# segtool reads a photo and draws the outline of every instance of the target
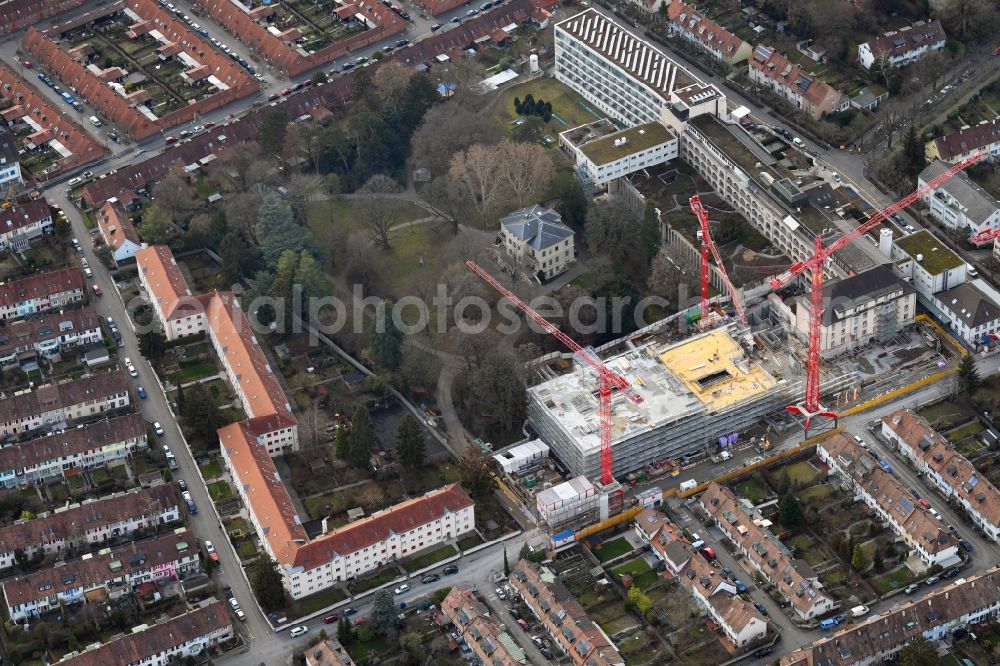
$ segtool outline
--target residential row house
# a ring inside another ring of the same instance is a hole
[[[574,663],[590,666],[624,666],[624,659],[602,628],[590,618],[582,606],[550,569],[522,558],[514,567],[508,579],[509,583],[542,624],[545,630]]]
[[[37,274],[0,284],[0,321],[24,317],[48,310],[64,307],[83,300],[85,291],[84,279],[78,268],[67,268],[50,272]]]
[[[928,162],[938,159],[951,164],[956,164],[970,157],[977,152],[984,153],[987,160],[993,161],[1000,157],[1000,119],[994,119],[947,134],[928,141],[925,145],[925,155]]]
[[[34,364],[40,359],[56,362],[60,361],[63,353],[77,351],[86,346],[101,342],[103,338],[101,319],[92,306],[86,306],[53,313],[40,314],[23,319],[12,321],[0,330],[0,367],[7,368],[15,366],[25,367]]]
[[[749,76],[751,81],[768,89],[785,99],[796,108],[818,120],[828,114],[845,110],[850,106],[850,100],[828,84],[807,72],[771,47],[758,44],[749,60]]]
[[[304,655],[306,666],[356,666],[347,649],[335,638],[328,638],[307,650]]]
[[[895,660],[905,645],[919,635],[933,642],[947,638],[954,630],[981,623],[995,623],[1000,617],[1000,568],[994,567],[980,575],[972,575],[947,582],[921,598],[902,597],[888,610],[845,626],[840,630],[820,637],[808,645],[798,648],[780,660],[780,666],[873,666]]]
[[[54,226],[51,210],[44,198],[22,204],[16,204],[5,210],[0,210],[0,249],[22,252],[30,247],[32,241],[46,235],[52,235]],[[5,164],[0,161],[0,173],[4,170]],[[4,178],[0,174],[0,187],[4,185]],[[17,166],[16,159],[13,166]]]
[[[931,52],[940,51],[945,47],[946,35],[939,20],[920,21],[910,26],[906,26],[898,30],[887,32],[882,36],[858,46],[858,60],[865,69],[871,70],[877,64],[876,70],[886,65],[897,68],[908,66]]]
[[[839,433],[817,445],[817,456],[828,465],[829,476],[837,476],[841,484],[877,514],[921,561],[927,568],[936,565],[947,567],[960,562],[957,539],[943,527],[889,471],[883,468],[875,457],[864,449],[851,437]]]
[[[126,407],[130,404],[128,385],[123,372],[117,371],[96,373],[82,378],[20,391],[0,400],[0,436],[23,434],[44,428],[63,428],[69,423],[84,419],[92,419],[106,413]]]
[[[69,606],[87,603],[104,603],[132,594],[142,583],[179,580],[200,570],[197,540],[182,527],[169,534],[111,549],[105,549],[37,572],[8,579],[1,586],[9,618],[16,622],[31,620],[65,605]]]
[[[17,563],[18,551],[29,559],[37,555],[59,555],[75,549],[102,544],[129,536],[139,530],[157,530],[179,521],[181,517],[173,486],[167,482],[146,488],[132,490],[60,508],[28,520],[21,520],[0,528],[0,570],[12,567]]]
[[[984,534],[995,541],[1000,541],[1000,491],[985,477],[977,471],[970,461],[956,451],[948,440],[935,431],[925,419],[908,409],[902,409],[882,419],[881,430],[883,437],[891,444],[946,497],[962,506],[975,524],[981,528]]]
[[[825,591],[817,575],[805,561],[793,559],[787,548],[769,531],[770,521],[756,514],[752,514],[741,500],[727,487],[713,482],[699,498],[700,505],[715,521],[720,530],[732,541],[747,563],[759,572],[787,601],[798,618],[804,621],[813,620],[835,609],[835,602]]]
[[[498,620],[491,616],[489,608],[477,598],[473,590],[455,585],[441,603],[441,611],[481,662],[493,666],[515,666],[528,663],[525,652],[506,631]]]
[[[891,264],[883,264],[852,276],[825,282],[823,286],[823,307],[820,332],[820,349],[823,356],[828,357],[847,352],[875,341],[886,341],[897,335],[903,329],[913,324],[916,313],[916,290],[898,275]],[[801,338],[808,339],[811,303],[809,297],[795,297],[794,329]]]
[[[141,414],[135,413],[105,419],[74,428],[68,428],[49,435],[13,444],[0,448],[0,484],[7,489],[43,483],[50,479],[68,477],[86,469],[90,469],[129,458],[137,451],[147,447],[147,425]]]
[[[16,187],[23,184],[23,175],[20,167],[19,143],[18,139],[8,128],[1,128],[0,133],[0,188]]]
[[[749,59],[753,50],[751,45],[708,18],[701,12],[677,0],[673,0],[666,9],[670,24],[671,33],[680,37],[706,51],[714,58],[728,65],[733,65]]]
[[[132,666],[161,666],[183,660],[202,657],[208,649],[215,648],[233,639],[234,633],[231,617],[228,610],[223,602],[212,599],[204,602],[197,608],[163,622],[150,625],[142,625],[114,640],[96,647],[89,647],[82,652],[70,652],[58,662],[59,666],[106,666],[111,663]]]
[[[733,583],[686,542],[679,540],[670,543],[664,551],[664,561],[671,576],[677,579],[690,593],[698,604],[720,627],[731,646],[736,649],[748,647],[765,639],[767,634],[767,621],[751,603],[739,597]]]

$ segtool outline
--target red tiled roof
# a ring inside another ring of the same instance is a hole
[[[758,45],[749,61],[750,67],[759,71],[765,76],[800,95],[817,109],[828,110],[835,106],[841,94],[826,83],[818,79],[790,61],[775,49],[762,45]]]
[[[83,277],[79,270],[75,268],[68,268],[60,270],[37,274],[6,283],[0,285],[0,304],[11,305],[23,302],[32,299],[39,299],[68,292],[78,291],[83,292],[85,287]]]
[[[993,144],[1000,143],[1000,120],[995,119],[991,122],[977,125],[934,139],[939,156],[945,160],[952,159],[958,156]]]
[[[6,353],[47,340],[54,340],[63,333],[62,327],[67,326],[71,332],[78,334],[88,331],[100,331],[100,318],[92,306],[79,308],[45,314],[41,314],[8,322],[5,329],[0,329],[0,353]],[[8,448],[0,448],[0,460],[5,460],[4,452]],[[0,469],[8,469],[1,465]],[[17,469],[15,464],[12,468]]]
[[[41,386],[30,392],[12,395],[0,400],[0,411],[9,421],[36,416],[56,409],[68,407],[91,401],[100,402],[111,396],[126,393],[128,388],[123,371],[103,372],[59,384],[49,384]]]
[[[126,635],[92,650],[85,651],[77,656],[59,662],[60,666],[105,666],[145,662],[149,658],[160,655],[197,638],[220,632],[233,624],[228,610],[223,602],[217,601],[208,606],[184,613],[165,622],[151,625],[143,631]]]
[[[143,274],[148,286],[149,296],[158,304],[163,317],[167,320],[173,319],[179,304],[193,298],[185,278],[176,263],[168,246],[149,246],[136,252],[135,257],[139,271]],[[188,316],[188,312],[175,316]]]
[[[7,553],[18,549],[27,550],[43,544],[75,538],[91,530],[143,517],[152,517],[174,509],[178,506],[173,486],[167,482],[147,488],[135,489],[82,504],[58,512],[54,512],[29,520],[0,527],[0,549]]]
[[[691,7],[675,0],[667,7],[667,16],[673,21],[685,32],[691,35],[694,39],[726,56],[734,54],[742,47],[744,41]]]
[[[343,527],[318,538],[299,548],[295,555],[294,565],[310,569],[332,560],[335,555],[346,555],[388,539],[391,534],[399,535],[440,518],[447,513],[459,511],[474,504],[465,491],[456,483],[430,492],[420,497],[413,498]]]
[[[47,202],[43,199],[16,205],[9,209],[0,211],[0,233],[12,231],[36,223],[51,217]]]
[[[913,50],[944,41],[947,37],[939,20],[934,20],[927,23],[921,22],[894,32],[890,35],[883,35],[867,43],[873,55],[877,57],[884,53],[893,56],[899,56]]]
[[[0,23],[8,35],[30,25],[39,23],[48,18],[59,15],[85,4],[86,0],[9,0],[0,4]]]
[[[97,216],[101,234],[107,244],[117,250],[127,241],[131,241],[137,245],[141,243],[132,221],[123,207],[118,202],[107,201],[100,209]]]

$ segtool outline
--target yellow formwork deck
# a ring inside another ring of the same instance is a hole
[[[661,354],[660,359],[667,369],[677,377],[705,404],[709,411],[725,409],[732,405],[764,395],[778,383],[768,372],[748,363],[741,347],[724,329],[717,329],[707,334],[698,336],[671,348]],[[742,369],[733,360],[742,362]]]

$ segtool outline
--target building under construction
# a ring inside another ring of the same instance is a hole
[[[626,341],[626,351],[604,357],[606,366],[629,380],[633,391],[644,399],[639,405],[618,397],[613,398],[613,447],[614,473],[616,478],[666,459],[676,459],[716,446],[720,438],[749,429],[770,414],[782,414],[785,407],[801,397],[805,373],[789,347],[798,344],[788,339],[783,345],[768,345],[766,339],[758,341],[746,330],[732,324],[673,343],[654,337]],[[586,365],[576,364],[570,373],[552,376],[529,388],[529,418],[533,427],[572,474],[598,478],[600,473],[600,420],[597,375]],[[828,378],[823,383],[823,393],[840,389],[855,381],[852,373]]]

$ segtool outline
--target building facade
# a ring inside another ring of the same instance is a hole
[[[827,357],[838,355],[874,341],[888,341],[904,328],[913,324],[916,313],[916,290],[897,275],[890,264],[884,264],[853,276],[824,283],[821,335],[821,353]],[[795,330],[802,339],[808,339],[810,312],[809,297],[797,297],[795,309]]]
[[[921,199],[928,207],[928,212],[931,216],[947,227],[968,232],[971,237],[978,233],[1000,227],[1000,202],[972,181],[965,172],[957,174],[934,189],[925,193]],[[946,171],[949,165],[939,160],[935,160],[922,171],[918,178],[918,187],[923,187],[931,180]]]
[[[0,367],[6,368],[20,365],[35,364],[40,359],[56,362],[60,361],[62,353],[78,351],[83,347],[101,342],[103,338],[100,318],[91,306],[54,313],[37,315],[29,318],[11,321],[6,327],[0,330]]]
[[[223,602],[212,600],[203,603],[197,608],[162,623],[137,627],[131,632],[108,643],[79,652],[70,652],[57,663],[61,666],[104,666],[108,664],[127,664],[131,666],[164,666],[175,661],[200,657],[206,650],[227,642],[234,637],[232,622],[228,610]]]
[[[865,69],[871,69],[877,62],[880,68],[883,63],[899,69],[915,62],[930,52],[939,51],[945,47],[946,35],[939,21],[935,20],[929,22],[921,21],[895,31],[891,31],[876,39],[859,45],[858,50],[858,60]]]
[[[32,275],[0,285],[0,321],[29,316],[44,311],[63,307],[83,300],[85,288],[83,276],[77,268],[69,268],[60,270]]]
[[[588,9],[555,25],[555,74],[557,79],[579,93],[591,104],[626,127],[654,122],[668,124],[666,115],[689,117],[705,112],[727,117],[725,98],[717,88],[706,85],[662,53],[615,22],[593,9]],[[693,105],[684,102],[678,94],[685,90],[712,93],[703,99],[699,98]]]
[[[966,263],[944,243],[925,229],[891,242],[890,258],[904,275],[909,277],[912,285],[920,295],[928,299],[934,294],[951,288],[965,282],[967,277]]]
[[[714,482],[699,498],[700,505],[745,557],[745,561],[776,587],[802,621],[813,620],[835,609],[835,602],[825,591],[817,575],[808,564],[801,560],[794,560],[786,547],[768,531],[761,518],[749,515],[731,489]]]
[[[970,157],[977,152],[984,153],[987,160],[994,161],[1000,157],[1000,119],[995,119],[991,122],[986,122],[973,126],[933,139],[925,144],[925,155],[928,161],[938,159],[951,164],[956,164]]]
[[[199,334],[205,330],[205,308],[201,301],[193,296],[181,271],[177,265],[172,253],[167,246],[150,246],[137,251],[134,255],[137,263],[139,280],[159,321],[163,327],[167,339],[172,341],[185,336]]]
[[[818,120],[827,114],[846,110],[850,105],[849,99],[823,81],[808,73],[771,47],[758,45],[754,50],[749,60],[748,75],[753,82],[786,99],[789,103]]]
[[[20,551],[30,559],[38,554],[47,555],[63,554],[71,550],[101,544],[131,535],[138,530],[155,530],[180,520],[180,513],[172,484],[163,483],[149,488],[132,490],[79,504],[73,504],[28,520],[21,520],[0,528],[0,570],[12,567],[17,563],[16,552]]]
[[[33,389],[29,389],[0,400],[0,435],[13,435],[26,433],[42,428],[63,427],[70,422],[90,418],[125,407],[130,404],[128,386],[123,373],[119,370],[90,375],[81,379],[55,384],[47,384]]]
[[[98,211],[96,216],[102,239],[111,250],[116,263],[121,263],[134,258],[136,253],[146,246],[140,239],[133,223],[123,205],[113,198],[104,203]]]
[[[925,419],[908,409],[902,409],[882,419],[881,430],[883,437],[897,448],[912,466],[931,480],[942,494],[962,506],[972,520],[990,539],[1000,542],[1000,491],[965,458],[954,449],[948,440],[936,432]]]
[[[179,528],[173,533],[114,549],[105,549],[94,555],[86,555],[78,559],[62,563],[54,567],[9,579],[3,583],[2,589],[9,617],[16,622],[28,620],[60,608],[61,603],[67,605],[113,600],[132,593],[141,583],[180,579],[200,570],[197,540],[183,528]]]
[[[881,466],[876,458],[861,448],[852,437],[839,433],[817,445],[817,456],[829,466],[829,474],[837,476],[841,484],[877,513],[920,559],[927,568],[936,565],[947,567],[960,562],[958,555],[958,541],[924,507],[918,504],[910,492],[898,482],[892,474]]]
[[[554,210],[537,204],[529,208],[522,208],[500,219],[500,250],[523,272],[539,280],[548,280],[566,271],[575,259],[574,232],[561,222],[561,216]]]
[[[44,199],[40,199],[22,204],[17,204],[8,209],[0,211],[0,248],[19,252],[28,249],[32,241],[43,236],[52,234],[54,224],[48,204]],[[8,165],[0,162],[0,187],[6,187],[10,179],[5,180],[4,174],[10,172]],[[19,169],[15,178],[20,180]],[[18,166],[16,161],[13,166]]]
[[[942,322],[954,335],[967,343],[974,349],[982,345],[994,345],[1000,338],[1000,305],[988,294],[981,289],[976,282],[966,282],[932,296],[931,302],[939,311]]]
[[[597,187],[602,187],[614,180],[647,168],[665,163],[677,157],[679,153],[679,141],[673,131],[658,122],[648,123],[619,131],[610,121],[602,120],[560,133],[560,148],[575,161],[578,178],[585,183]]]

